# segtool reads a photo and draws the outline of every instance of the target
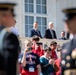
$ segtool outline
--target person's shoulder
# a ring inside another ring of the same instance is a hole
[[[39,58],[43,60],[45,59],[44,56],[44,55]]]
[[[54,28],[52,31],[55,32]]]
[[[32,52],[32,56],[33,55],[37,57],[39,57],[37,54]]]
[[[44,55],[40,57],[40,62],[45,62],[46,59],[45,59]]]
[[[68,42],[64,44],[63,43],[62,50],[64,49],[67,49],[69,46],[71,41]]]
[[[39,32],[41,31],[39,30],[38,30]]]
[[[46,31],[49,31],[49,29],[46,29]]]
[[[4,40],[9,40],[9,41],[14,43],[16,46],[16,44],[19,45],[19,40],[17,36],[13,33],[11,32],[7,32],[4,37]]]
[[[7,37],[15,38],[19,39],[18,38],[15,34],[11,32],[8,32],[6,33]],[[12,38],[12,40],[13,40],[13,39]]]
[[[34,29],[29,30],[32,31],[34,31]]]

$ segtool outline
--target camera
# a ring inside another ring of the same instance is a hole
[[[42,43],[40,42],[35,43],[38,45],[42,45]]]
[[[29,48],[27,49],[29,50],[33,50],[33,48],[31,47]]]

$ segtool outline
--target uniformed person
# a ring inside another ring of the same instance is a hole
[[[11,27],[13,23],[14,19],[14,6],[17,4],[11,3],[1,3],[0,1],[0,75],[16,75],[16,67],[18,55],[19,46],[19,42],[17,37],[15,37],[17,36],[12,33],[7,31],[6,29],[7,27]]]
[[[65,19],[64,20],[66,24],[65,24],[68,29],[68,32],[73,34],[74,38],[69,42],[63,45],[62,50],[62,59],[61,63],[62,67],[61,65],[62,69],[62,73],[61,71],[62,74],[60,75],[76,75],[76,8],[71,8],[67,9],[64,9],[63,11],[65,14]]]

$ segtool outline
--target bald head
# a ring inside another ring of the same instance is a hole
[[[53,29],[53,22],[49,22],[49,29]]]

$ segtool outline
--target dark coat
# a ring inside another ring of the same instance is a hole
[[[49,29],[48,28],[45,32],[45,36],[44,37],[48,39],[57,39],[56,32],[53,30],[52,29],[54,37],[55,38],[52,38],[52,34],[51,34]]]
[[[65,38],[61,38],[63,37],[59,38],[59,40],[68,40],[64,37]]]
[[[3,44],[2,48],[4,49],[0,50],[0,70],[5,70],[7,74],[8,75],[16,75],[16,67],[18,56],[19,51],[18,53],[19,49],[19,41],[17,37],[17,36],[10,32],[6,32],[6,33],[4,37]],[[1,31],[5,28],[0,26],[0,34],[1,32]],[[1,37],[1,36],[0,35],[0,37]],[[0,49],[1,49],[1,48],[0,47]],[[5,73],[5,75],[6,75],[6,74]]]
[[[61,53],[61,61],[62,59],[61,63],[62,73],[61,75],[64,75],[64,71],[72,69],[76,69],[76,39],[74,40],[73,38],[71,41],[63,45]],[[76,73],[74,74],[76,75]],[[67,75],[66,73],[65,75]],[[68,64],[68,65],[67,66],[67,64]],[[71,75],[71,74],[70,73],[70,75]]]
[[[36,35],[42,38],[41,34],[39,30],[35,31],[35,29],[32,29],[29,34],[30,34],[30,37],[34,37],[32,36]]]

